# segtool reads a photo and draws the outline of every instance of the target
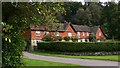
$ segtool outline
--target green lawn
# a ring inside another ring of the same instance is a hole
[[[116,40],[108,39],[107,38],[106,42],[109,42],[112,43],[110,42],[115,43],[113,42],[117,43],[120,43],[120,40],[118,40],[114,39]]]
[[[90,67],[83,66],[72,64],[63,63],[57,62],[53,62],[41,60],[37,60],[25,58],[23,58],[23,63],[24,61],[25,66],[44,66],[48,67],[46,66],[50,67],[48,66],[54,67],[59,66],[57,68],[59,67],[60,68],[61,68],[61,66],[65,68],[75,68],[73,67],[78,68],[92,68]]]
[[[120,61],[120,59],[118,59],[118,55],[104,56],[74,56],[68,55],[56,54],[44,52],[31,52],[29,53],[35,54],[47,56],[54,56],[59,57],[70,58],[74,58],[87,59],[92,59],[101,60],[105,60],[116,61]],[[119,54],[119,56],[120,56],[120,55]]]

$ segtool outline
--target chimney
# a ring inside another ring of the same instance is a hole
[[[64,20],[64,24],[65,23],[68,21]]]

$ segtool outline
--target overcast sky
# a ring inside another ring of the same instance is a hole
[[[100,1],[100,2],[109,2],[110,1],[111,2],[112,1],[112,2],[115,2],[118,3],[118,1],[120,1],[120,0],[91,0],[92,1],[94,2]],[[82,2],[82,4],[84,4],[84,0],[72,0],[72,1]],[[87,2],[88,0],[86,0]],[[90,0],[89,1],[90,1]]]
[[[93,1],[93,2],[96,1],[105,2],[112,1],[116,2],[120,1],[120,0],[92,0],[91,1]],[[84,2],[84,0],[71,0],[73,1]],[[85,1],[90,1],[88,0]]]

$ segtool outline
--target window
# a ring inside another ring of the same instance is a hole
[[[49,34],[49,32],[46,32],[46,34]]]
[[[36,36],[40,36],[40,31],[36,31]]]
[[[77,36],[80,36],[80,32],[77,32]]]
[[[68,32],[68,36],[71,37],[72,35],[72,33],[70,32]]]
[[[89,36],[89,33],[87,31],[86,35]]]
[[[59,36],[59,32],[56,32],[56,36]]]
[[[44,34],[45,35],[49,34],[49,32],[45,31]]]
[[[38,43],[42,40],[36,40],[37,44]]]
[[[101,36],[101,32],[99,32],[99,36]]]
[[[84,32],[82,32],[82,36],[84,36]]]

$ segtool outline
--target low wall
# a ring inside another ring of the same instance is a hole
[[[120,55],[120,52],[77,52],[79,53],[75,52],[55,52],[58,54],[70,55],[79,56],[98,56],[111,55]]]

